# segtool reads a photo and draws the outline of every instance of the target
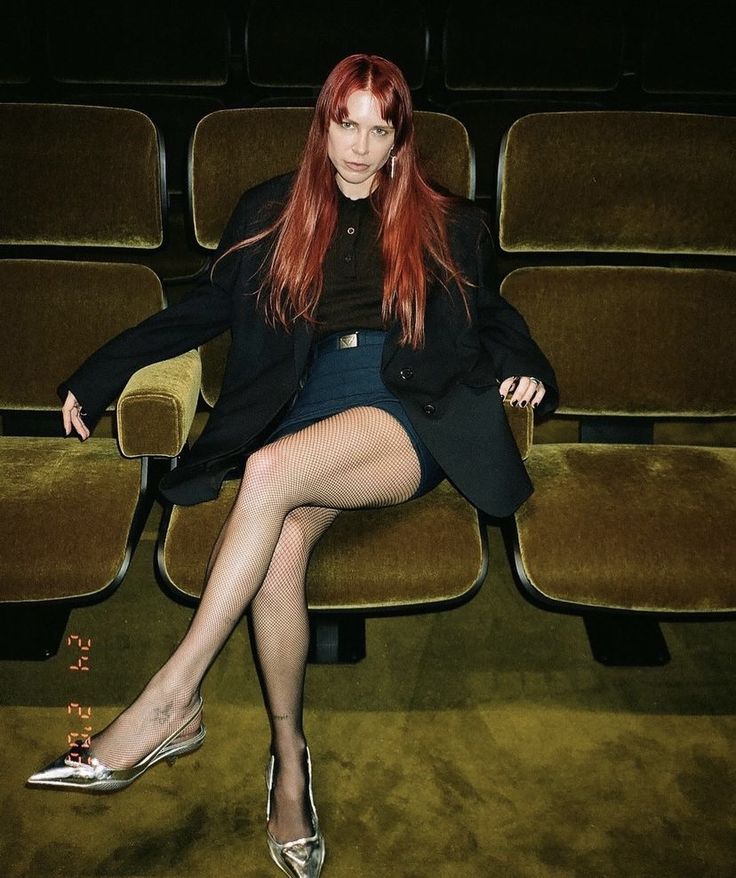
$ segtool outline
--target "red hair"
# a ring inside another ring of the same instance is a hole
[[[223,256],[273,234],[265,277],[259,291],[269,323],[290,327],[299,317],[314,325],[323,285],[323,262],[337,226],[338,203],[334,167],[327,153],[327,135],[331,121],[342,122],[348,117],[347,102],[353,91],[368,90],[375,98],[381,117],[394,127],[394,176],[390,177],[387,164],[378,171],[370,199],[380,218],[380,237],[385,268],[382,313],[385,323],[397,318],[402,328],[400,343],[419,347],[424,341],[424,319],[429,276],[428,261],[444,276],[438,278],[445,286],[451,280],[459,281],[462,293],[464,281],[451,256],[446,229],[446,212],[454,199],[432,189],[421,170],[416,147],[410,90],[398,66],[379,56],[358,54],[342,59],[330,73],[320,93],[300,165],[282,213],[269,228],[231,247]]]

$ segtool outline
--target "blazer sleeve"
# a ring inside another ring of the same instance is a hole
[[[484,221],[479,232],[476,245],[478,276],[477,305],[480,337],[484,348],[493,360],[497,379],[501,382],[507,377],[524,375],[537,377],[545,384],[546,394],[539,408],[540,413],[550,412],[557,407],[559,400],[556,376],[549,361],[533,339],[525,320],[517,310],[500,295],[495,251],[489,229]]]
[[[149,364],[174,357],[200,345],[227,330],[231,326],[232,292],[238,277],[242,254],[242,250],[226,258],[215,271],[214,278],[201,281],[188,297],[176,304],[166,308],[114,337],[96,351],[69,377],[58,386],[57,393],[63,402],[70,390],[82,405],[85,423],[92,430],[108,406],[120,393],[133,373]],[[233,244],[247,236],[247,222],[246,193],[240,200],[227,225],[215,255],[215,260]]]

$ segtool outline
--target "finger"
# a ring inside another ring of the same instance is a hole
[[[68,390],[67,394],[62,407],[62,416],[65,433],[68,437],[70,433],[72,426],[71,416],[74,411],[80,408],[78,401],[72,392]]]
[[[73,409],[71,417],[72,423],[77,434],[84,440],[89,437],[89,431],[81,417],[79,409]]]
[[[546,393],[546,389],[543,384],[540,383],[534,396],[531,403],[532,407],[536,409],[539,405],[543,399]]]
[[[499,390],[501,397],[505,399],[508,395],[514,388],[517,377],[515,376],[508,376],[500,385]]]
[[[523,407],[533,404],[541,388],[543,398],[544,392],[544,387],[541,381],[531,376],[522,376],[519,380],[519,385],[517,389],[518,397],[517,395],[516,404]],[[541,401],[541,396],[538,401]]]
[[[517,380],[517,384],[511,399],[512,406],[525,407],[528,402],[530,397],[528,395],[532,385],[527,376],[519,376]]]

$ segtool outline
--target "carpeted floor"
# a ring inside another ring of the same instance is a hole
[[[500,876],[504,878],[730,878],[736,871],[736,622],[664,624],[673,662],[659,669],[607,669],[592,661],[581,621],[533,609],[515,591],[497,532],[491,531],[491,572],[480,594],[467,606],[442,614],[368,621],[368,658],[359,665],[309,668],[307,728],[316,765],[315,793],[329,849],[323,878]],[[208,737],[203,749],[170,767],[159,765],[126,791],[97,796],[26,789],[25,778],[65,749],[67,733],[77,727],[65,708],[70,701],[92,707],[92,727],[99,730],[133,699],[185,630],[191,611],[172,602],[157,588],[150,568],[154,533],[149,530],[120,589],[103,604],[73,611],[67,633],[92,639],[88,672],[69,671],[70,648],[45,662],[1,662],[0,730],[4,742],[0,873],[8,878],[108,878],[246,878],[279,874],[268,858],[265,842],[263,770],[267,745],[267,729],[244,626],[235,633],[207,677],[203,689]]]

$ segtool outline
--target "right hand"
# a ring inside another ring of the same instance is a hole
[[[89,437],[90,432],[82,419],[82,409],[81,405],[71,391],[69,391],[62,407],[62,415],[65,433],[68,436],[73,428],[83,442]]]

